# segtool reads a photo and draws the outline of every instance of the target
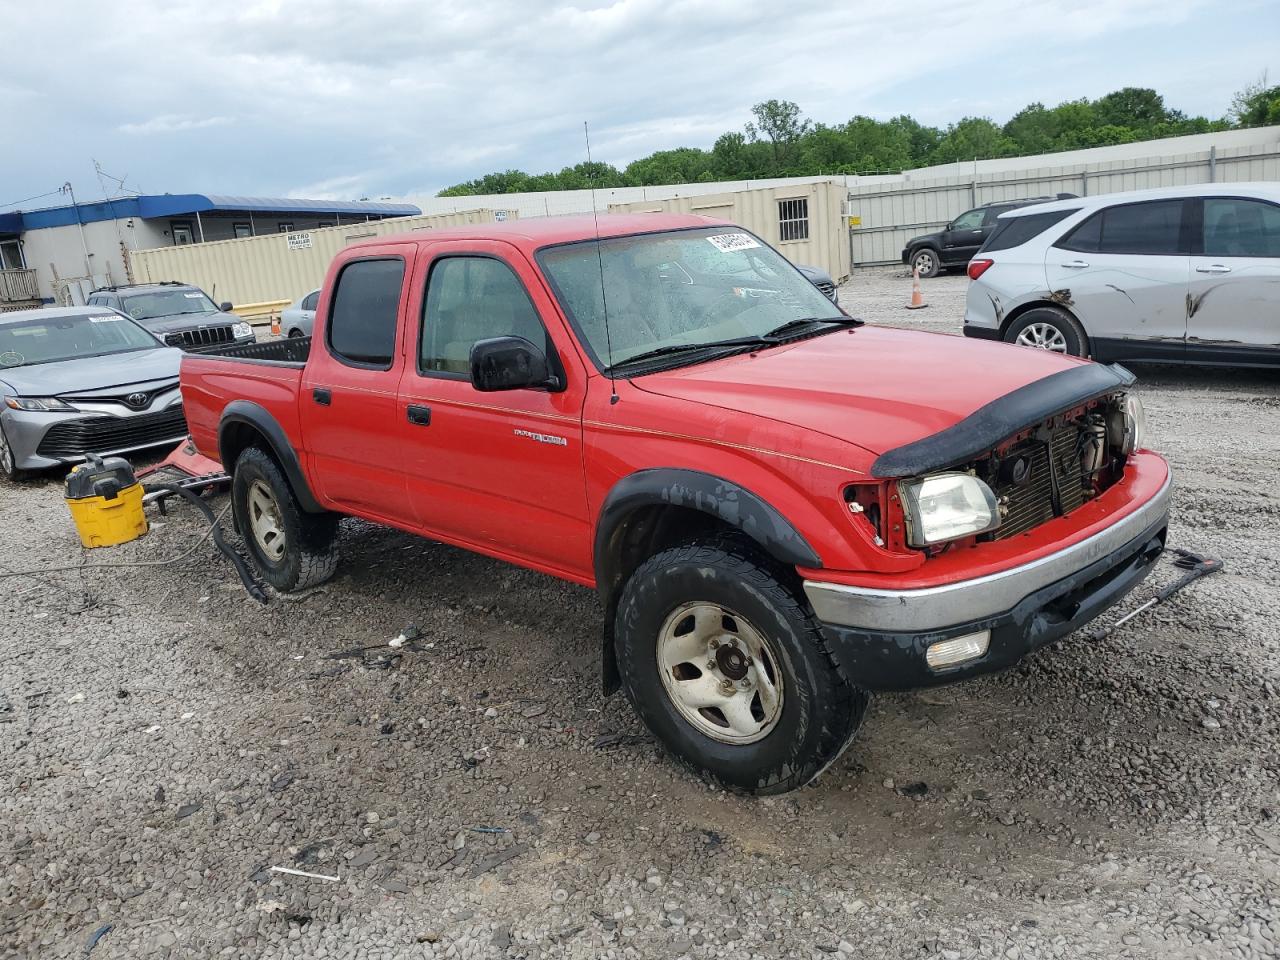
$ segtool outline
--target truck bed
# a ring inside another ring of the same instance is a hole
[[[200,351],[199,356],[240,360],[251,360],[301,365],[305,364],[310,351],[311,337],[282,338],[268,341],[215,347]]]
[[[311,338],[304,337],[222,347],[208,351],[183,354],[180,370],[180,382],[185,413],[191,436],[199,452],[214,459],[220,459],[218,431],[224,413],[230,404],[249,403],[265,409],[291,437],[298,438],[298,398],[303,369],[310,350]]]

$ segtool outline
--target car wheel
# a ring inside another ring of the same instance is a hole
[[[1054,307],[1040,307],[1028,311],[1011,324],[1004,334],[1005,341],[1011,343],[1079,357],[1087,357],[1087,337],[1077,320],[1065,311]]]
[[[667,549],[642,564],[624,586],[614,623],[618,664],[628,698],[647,727],[677,756],[731,786],[759,794],[783,793],[811,781],[839,757],[861,723],[870,695],[845,681],[831,658],[809,606],[784,584],[785,573],[749,545],[733,538],[720,538]]]
[[[302,331],[297,328],[292,328],[288,333],[288,338],[302,338],[304,335]]]
[[[0,424],[0,477],[12,481],[18,481],[26,478],[26,471],[19,470],[16,466],[16,456],[8,442],[2,424]]]
[[[921,278],[931,278],[937,275],[941,270],[942,266],[938,252],[932,248],[925,247],[918,250],[912,255],[911,264],[913,271],[918,271]]]
[[[233,472],[232,500],[237,526],[254,561],[264,579],[279,591],[287,592],[315,586],[331,578],[337,566],[337,514],[312,514],[302,510],[277,463],[262,449],[250,446],[240,454]]]

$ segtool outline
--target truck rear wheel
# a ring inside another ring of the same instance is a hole
[[[868,693],[848,684],[837,670],[808,606],[784,585],[774,564],[735,538],[720,538],[665,550],[642,564],[624,586],[614,623],[618,662],[627,696],[646,725],[677,756],[734,787],[761,794],[786,792],[811,781],[838,757],[859,727],[869,700]]]
[[[249,447],[240,454],[233,472],[232,499],[237,526],[260,573],[267,582],[282,592],[305,589],[327,581],[335,573],[338,557],[336,537],[338,519],[335,514],[311,514],[302,510],[278,465],[266,452],[256,447]]]

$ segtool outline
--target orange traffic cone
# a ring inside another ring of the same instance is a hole
[[[909,303],[906,306],[907,309],[920,309],[929,306],[924,300],[920,283],[919,268],[913,269],[913,280],[912,291]]]
[[[282,329],[279,315],[273,313],[271,317],[271,327],[270,327],[272,336],[277,337],[281,336]]]

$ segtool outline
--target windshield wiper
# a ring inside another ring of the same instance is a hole
[[[832,317],[807,317],[790,320],[762,335],[762,339],[775,340],[804,327],[817,323],[835,324],[842,326],[854,326],[863,325],[863,320],[841,315]]]
[[[768,346],[775,345],[777,341],[767,336],[749,336],[743,337],[683,344],[668,345],[643,352],[612,364],[611,369],[664,356],[704,350],[711,350],[744,346]]]
[[[646,351],[613,364],[609,370],[664,356],[688,353],[703,350],[729,349],[746,346],[769,347],[785,342],[787,335],[806,327],[819,323],[853,326],[863,325],[864,321],[843,315],[834,317],[809,317],[793,319],[763,334],[694,343],[669,345]]]

